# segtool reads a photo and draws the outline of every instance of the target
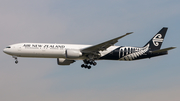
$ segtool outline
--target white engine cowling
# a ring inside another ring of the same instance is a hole
[[[78,58],[83,55],[82,54],[80,51],[80,50],[71,49],[67,49],[66,52],[66,58],[73,58],[71,59],[76,58]]]
[[[73,60],[67,60],[63,58],[57,58],[57,64],[60,65],[71,65],[69,64],[76,62]]]

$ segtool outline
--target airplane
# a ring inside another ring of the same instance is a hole
[[[91,69],[92,64],[94,67],[97,63],[94,61],[99,60],[110,60],[129,61],[143,59],[154,57],[158,56],[167,55],[169,50],[176,48],[177,47],[172,47],[161,49],[160,49],[165,37],[168,28],[167,27],[163,27],[149,42],[142,47],[121,46],[115,46],[114,44],[118,42],[118,40],[124,37],[133,33],[134,32],[127,33],[123,35],[113,39],[104,42],[96,45],[90,45],[70,44],[59,44],[39,43],[21,43],[10,45],[3,50],[3,52],[7,54],[12,56],[15,60],[16,65],[18,61],[17,57],[25,57],[44,58],[57,58],[57,64],[60,65],[69,65],[73,63],[77,60],[83,60],[84,63],[80,66],[83,68]]]

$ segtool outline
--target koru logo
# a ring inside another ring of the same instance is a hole
[[[157,34],[153,39],[154,40],[152,40],[154,45],[157,46],[159,46],[159,42],[163,42],[162,35],[161,34]]]

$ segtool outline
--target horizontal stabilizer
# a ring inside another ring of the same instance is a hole
[[[167,48],[154,51],[151,52],[153,53],[158,53],[165,52],[172,49],[175,49],[177,47],[171,47]]]

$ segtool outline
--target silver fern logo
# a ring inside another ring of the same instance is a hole
[[[152,40],[154,45],[157,46],[159,46],[159,42],[163,42],[162,35],[161,34],[157,34],[153,39],[154,40]]]
[[[120,59],[120,60],[131,61],[141,56],[148,51],[149,47],[149,44],[144,47],[142,48],[136,48],[135,52],[133,52],[124,56],[121,58]]]

